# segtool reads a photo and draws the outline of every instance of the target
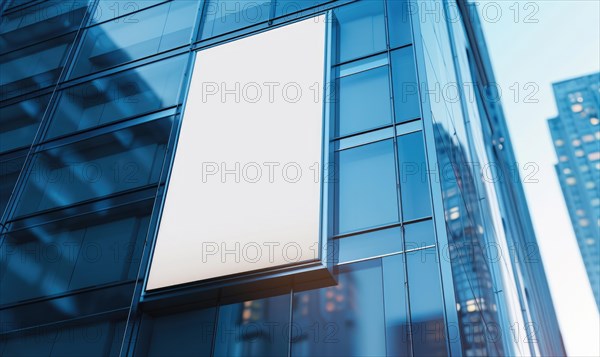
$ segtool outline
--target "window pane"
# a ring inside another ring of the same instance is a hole
[[[115,22],[132,23],[139,21],[138,14],[132,14],[119,19],[116,18],[166,1],[164,0],[140,0],[136,1],[128,0],[100,0],[92,16],[91,23],[100,23],[111,19]]]
[[[336,154],[338,170],[336,200],[336,233],[340,234],[370,227],[397,222],[398,218],[398,211],[394,157],[392,139],[342,151]]]
[[[86,10],[88,1],[83,0],[79,1],[73,1],[66,3],[58,1],[49,1],[22,9],[2,16],[2,25],[0,29],[0,53],[7,52],[62,35],[78,29],[80,25]]]
[[[392,74],[394,94],[394,98],[396,122],[400,123],[406,121],[420,117],[419,83],[417,79],[412,45],[392,52]]]
[[[380,259],[340,266],[339,271],[338,282],[336,286],[303,292],[294,294],[293,320],[292,331],[292,356],[386,356],[386,351],[382,272]]]
[[[383,66],[373,69],[361,72],[338,79],[339,91],[339,106],[337,136],[342,136],[362,131],[387,124],[391,124],[391,107],[388,75],[389,71],[389,66]]]
[[[205,17],[204,24],[202,28],[201,39],[207,39],[263,22],[269,20],[270,10],[270,0],[240,0],[236,1],[222,0],[209,0],[205,7]]]
[[[0,157],[0,216],[2,215],[8,203],[9,199],[22,168],[25,161],[25,156],[14,158],[4,158]]]
[[[401,231],[400,227],[371,232],[365,234],[355,235],[338,239],[339,247],[339,261],[340,263],[387,254],[403,251],[401,236]]]
[[[155,183],[157,182],[162,167],[165,150],[172,122],[172,118],[164,118],[99,136],[83,141],[43,151],[35,155],[32,169],[19,202],[17,215],[27,214],[43,210],[67,205]]]
[[[383,2],[378,0],[374,1],[362,1],[346,6],[341,7],[335,10],[335,16],[337,20],[338,28],[338,62],[343,62],[372,54],[386,49],[385,26]]]
[[[31,145],[51,95],[45,95],[45,96],[34,98],[4,107],[0,108],[0,126],[2,129],[0,132],[0,152],[2,152]]]
[[[291,14],[302,10],[322,4],[332,0],[276,0],[276,7],[275,16],[277,17]]]
[[[384,287],[385,310],[386,324],[386,334],[387,356],[410,356],[410,344],[407,296],[405,281],[405,255],[395,255],[382,258]]]
[[[404,221],[427,217],[431,216],[431,206],[429,190],[429,183],[422,131],[404,135],[398,137],[398,153],[400,172],[400,182],[402,202],[402,212]]]
[[[191,31],[198,8],[198,3],[194,1],[176,1],[152,8],[142,12],[135,14],[135,21],[111,21],[89,28],[86,33],[81,50],[78,56],[72,75],[74,77],[104,69],[167,50],[189,43]]]
[[[434,231],[433,222],[432,220],[429,220],[405,225],[404,230],[406,243],[406,250],[409,250],[434,245],[436,244],[436,240]]]
[[[68,51],[74,38],[74,32],[67,35],[50,40],[13,52],[0,56],[0,100],[4,100],[15,96],[20,95],[55,84],[58,80],[60,74],[64,65]]]
[[[154,356],[158,357],[167,356],[177,357],[184,356],[195,356],[202,357],[211,355],[211,351],[216,313],[216,308],[207,308],[195,310],[179,312],[172,312],[165,314],[153,316],[147,315],[143,317],[141,330],[135,350],[134,356]]]
[[[218,326],[216,335],[214,356],[233,357],[248,357],[285,356],[288,352],[290,313],[290,294],[239,303],[219,306]]]
[[[50,138],[87,129],[162,109],[179,103],[178,93],[183,73],[187,63],[187,56],[184,55],[130,70],[82,84],[65,90],[61,92],[56,110],[53,114],[46,138]]]
[[[412,42],[412,38],[410,22],[410,17],[409,0],[387,0],[390,40],[390,46],[393,48],[409,44]]]
[[[147,233],[151,203],[143,205],[129,205],[121,208],[84,215],[41,225],[5,234],[5,242],[0,250],[2,254],[2,268],[0,276],[0,303],[3,304],[56,294],[87,287],[135,279],[140,260],[141,250]]]
[[[413,351],[415,356],[447,356],[445,334],[444,313],[438,264],[435,247],[423,250],[407,253],[408,271],[408,282],[410,299]]]

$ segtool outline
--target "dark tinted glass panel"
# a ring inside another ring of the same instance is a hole
[[[428,220],[419,222],[405,225],[404,230],[406,245],[406,250],[408,250],[430,246],[436,244],[434,229],[432,220]]]
[[[415,356],[447,356],[443,305],[439,272],[435,247],[423,250],[407,253],[408,271],[408,280],[411,314],[413,351]]]
[[[275,16],[277,17],[286,15],[294,13],[324,3],[331,1],[332,0],[276,0],[276,7]]]
[[[158,357],[169,356],[177,357],[186,356],[195,356],[202,357],[211,355],[212,344],[214,332],[214,328],[216,313],[216,308],[209,308],[196,310],[179,312],[173,312],[155,316],[147,315],[143,317],[141,330],[136,347],[134,356],[154,356]]]
[[[386,49],[385,25],[384,14],[383,1],[374,0],[372,1],[360,1],[353,4],[336,9],[335,14],[338,26],[338,61],[343,62],[372,54]]]
[[[72,357],[88,356],[93,357],[118,356],[124,332],[124,321],[102,321],[101,322],[83,323],[63,325],[53,325],[35,328],[32,332],[13,334],[1,337],[3,341],[0,345],[0,355],[5,356],[31,356]]]
[[[155,111],[178,104],[178,94],[183,72],[187,62],[187,56],[178,56],[165,61],[158,62],[102,78],[67,89],[60,93],[57,108],[53,114],[46,137],[50,138],[86,129]]]
[[[83,45],[72,73],[74,77],[111,67],[180,46],[190,42],[191,31],[198,8],[198,3],[194,1],[176,1],[152,8],[136,14],[136,21],[110,21],[100,25],[89,28],[86,33]]]
[[[267,356],[286,356],[288,351],[290,312],[290,295],[284,295],[222,306],[219,307],[218,327],[216,335],[214,356],[229,357],[254,356],[258,357]]]
[[[389,71],[389,66],[382,66],[376,68],[364,71],[338,79],[339,104],[338,125],[337,135],[342,136],[391,123],[391,109],[389,83],[388,75]]]
[[[99,136],[83,141],[40,152],[34,157],[33,165],[19,203],[17,214],[27,214],[43,210],[67,205],[155,183],[159,177],[163,162],[165,150],[172,122],[172,118],[164,118]]]
[[[266,21],[270,18],[270,0],[240,0],[236,1],[220,0],[210,0],[205,4],[204,23],[201,34],[201,39],[207,39],[213,37]]]
[[[0,56],[0,99],[4,99],[24,94],[28,92],[49,86],[56,83],[63,68],[68,51],[74,38],[74,33],[50,40],[13,52]]]
[[[25,155],[20,157],[12,158],[4,158],[0,157],[0,216],[2,215],[8,203],[9,199],[22,168],[25,161]]]
[[[17,11],[7,14],[2,17],[2,25],[0,28],[0,52],[6,52],[32,44],[44,41],[70,32],[78,29],[85,14],[87,7],[87,1],[81,0],[79,1],[49,1],[27,7]]]
[[[142,207],[127,207],[85,215],[37,226],[6,234],[2,249],[2,269],[0,273],[0,300],[2,304],[62,293],[68,291],[93,286],[135,279],[142,247],[146,236],[151,208],[150,203]]]
[[[417,79],[412,45],[392,52],[392,74],[394,95],[394,99],[396,122],[402,122],[420,117],[420,106],[419,87]]]
[[[100,0],[92,16],[91,23],[98,23],[110,20],[114,22],[129,23],[135,23],[139,21],[138,13],[132,14],[134,12],[141,10],[150,6],[165,2],[165,0]],[[123,15],[131,14],[129,16],[123,16]]]
[[[406,45],[412,42],[412,37],[410,21],[411,8],[408,6],[416,6],[416,3],[410,3],[410,0],[387,0],[389,26],[390,46],[393,48]]]
[[[398,137],[398,153],[400,173],[400,181],[402,201],[402,212],[404,221],[416,219],[431,216],[431,206],[429,190],[429,182],[422,131],[404,135]]]
[[[339,244],[339,261],[340,263],[398,252],[403,251],[401,236],[401,231],[400,227],[399,227],[345,237],[338,240]]]
[[[303,292],[294,294],[293,322],[292,329],[292,356],[385,356],[386,352],[383,289],[381,263],[378,259],[364,262],[340,266],[339,271],[338,282],[336,286]]]
[[[31,145],[50,98],[50,95],[40,97],[31,99],[0,108],[0,127],[2,128],[0,132],[0,152]]]
[[[336,233],[343,233],[380,225],[391,223],[398,221],[398,211],[394,157],[392,140],[387,140],[342,151],[336,153],[338,168],[336,199]]]
[[[384,287],[384,291],[386,326],[386,343],[388,356],[410,356],[410,345],[408,309],[405,279],[405,255],[394,255],[382,258]]]

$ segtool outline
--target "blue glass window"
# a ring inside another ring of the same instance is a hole
[[[213,356],[230,357],[252,357],[283,356],[287,355],[289,346],[290,294],[220,306],[214,352]]]
[[[198,3],[194,1],[174,1],[135,14],[135,21],[110,21],[87,29],[85,37],[71,76],[75,77],[111,67],[171,49],[189,43],[194,20],[198,11]]]
[[[277,17],[287,15],[298,12],[302,10],[322,4],[332,0],[276,0],[276,5],[275,16]]]
[[[385,25],[383,1],[360,1],[349,5],[338,8],[334,12],[337,23],[338,62],[344,62],[385,50],[386,46]]]
[[[167,141],[171,130],[172,118],[164,118],[95,137],[86,140],[40,152],[34,156],[32,168],[20,198],[17,215],[26,214],[62,206],[156,183],[161,172]]]
[[[204,25],[202,26],[201,39],[206,39],[217,36],[267,21],[270,15],[271,0],[240,0],[236,1],[220,0],[209,0],[204,7]]]
[[[2,19],[2,25],[0,29],[0,53],[11,51],[35,43],[46,41],[50,39],[73,31],[78,29],[86,12],[88,1],[83,0],[81,1],[73,1],[68,3],[57,1],[48,1],[18,10],[7,14],[3,14]]]
[[[395,117],[397,122],[399,123],[420,117],[420,109],[419,84],[417,80],[413,50],[411,45],[392,52],[392,75],[394,95]]]
[[[423,250],[407,253],[408,284],[409,288],[412,334],[413,352],[415,356],[447,356],[445,333],[444,313],[439,270],[435,247]]]
[[[184,356],[211,356],[212,345],[216,312],[216,308],[208,308],[204,309],[192,310],[152,315],[145,315],[142,320],[141,330],[135,350],[134,356],[162,357],[167,356],[177,357]]]
[[[386,337],[387,355],[390,356],[406,357],[410,356],[410,336],[408,306],[405,273],[405,255],[394,255],[382,258],[384,289],[384,296],[386,324]]]
[[[2,215],[8,203],[9,199],[22,168],[25,161],[25,156],[21,156],[19,157],[0,157],[0,216]]]
[[[31,145],[49,101],[51,95],[45,95],[0,108],[0,126],[2,129],[0,132],[0,152],[2,152]]]
[[[178,94],[182,78],[187,62],[187,56],[183,55],[119,73],[111,76],[105,77],[67,89],[61,92],[56,109],[52,116],[46,138],[52,138],[62,135],[87,129],[166,108],[177,104],[179,100]]]
[[[398,154],[399,162],[403,220],[407,221],[431,216],[431,204],[430,200],[428,171],[422,132],[420,131],[404,135],[398,137]]]
[[[398,222],[398,209],[393,144],[393,140],[385,140],[379,142],[341,151],[336,154],[337,169],[336,202],[336,233],[340,234],[376,226]]]
[[[359,263],[339,266],[338,284],[336,286],[296,293],[294,295],[291,356],[386,356],[386,350],[382,271],[380,260],[376,259]]]
[[[140,261],[141,250],[147,233],[151,205],[147,204],[141,207],[131,205],[107,211],[101,211],[22,229],[6,234],[2,249],[2,268],[0,276],[0,304],[8,303],[57,294],[88,287],[135,279]]]
[[[338,79],[339,104],[338,117],[337,136],[342,136],[362,131],[387,124],[391,124],[392,120],[391,115],[391,108],[389,82],[388,76],[389,70],[389,66],[385,65],[353,74]]]
[[[64,65],[68,51],[76,34],[72,33],[67,35],[59,37],[0,56],[0,100],[2,100],[27,93],[42,88],[53,85],[57,82]]]
[[[390,47],[394,48],[406,45],[412,43],[412,33],[410,21],[411,8],[408,6],[416,6],[416,3],[410,3],[410,0],[387,0],[388,17],[389,25]]]
[[[422,221],[405,225],[404,228],[404,234],[406,243],[406,250],[408,250],[430,246],[436,244],[434,229],[432,220],[425,220],[427,221]]]
[[[339,247],[339,262],[341,263],[378,256],[386,254],[394,253],[403,251],[401,236],[401,230],[399,226],[395,228],[387,229],[342,238],[338,239]]]
[[[139,1],[123,0],[100,0],[97,5],[91,19],[91,23],[98,23],[110,20],[114,22],[131,23],[137,23],[140,19],[140,18],[136,12],[143,9],[167,1],[165,0],[143,0]],[[129,16],[123,16],[129,14]]]

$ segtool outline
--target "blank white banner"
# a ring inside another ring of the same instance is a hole
[[[323,87],[325,64],[325,16],[320,16],[198,52],[196,58],[173,167],[161,219],[147,286],[148,290],[318,259],[321,212],[321,189],[323,118]]]

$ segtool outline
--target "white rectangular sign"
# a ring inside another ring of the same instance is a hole
[[[147,285],[149,290],[319,259],[323,122],[323,86],[325,66],[325,16],[320,16],[197,52],[177,147],[167,191]]]

